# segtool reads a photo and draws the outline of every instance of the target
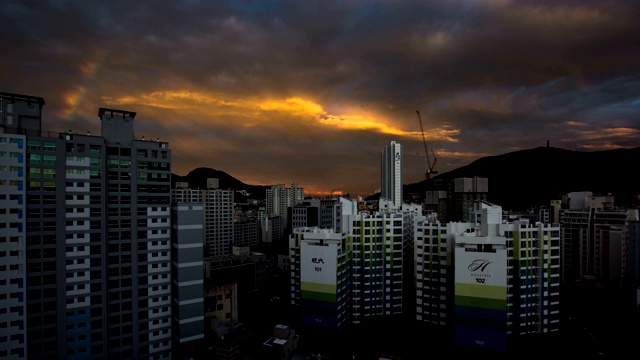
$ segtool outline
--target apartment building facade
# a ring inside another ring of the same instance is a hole
[[[217,188],[215,179],[208,179],[207,183],[209,187],[206,189],[190,189],[186,183],[172,190],[172,198],[176,201],[185,201],[202,204],[204,209],[203,213],[204,235],[204,250],[205,258],[212,257],[222,257],[231,255],[234,239],[234,191],[231,189],[221,189]]]
[[[502,220],[501,207],[482,201],[475,201],[471,214],[475,221],[466,223],[443,223],[427,221],[417,224],[415,238],[417,291],[416,296],[416,320],[440,326],[451,332],[456,344],[467,347],[506,351],[510,338],[532,334],[557,332],[560,325],[560,229],[557,224],[531,223],[519,220],[510,223]]]
[[[567,284],[576,281],[594,281],[603,282],[618,281],[625,277],[627,272],[627,255],[629,247],[627,240],[628,222],[638,220],[637,210],[620,209],[614,206],[614,200],[612,196],[601,196],[595,195],[591,192],[572,192],[567,195],[564,207],[559,212],[561,228],[562,258],[562,266],[561,270],[562,282]]]
[[[170,150],[167,142],[135,140],[133,129],[134,112],[103,108],[98,111],[102,132],[100,136],[72,132],[46,132],[41,129],[41,118],[34,113],[16,117],[15,110],[21,105],[30,111],[39,105],[40,112],[45,101],[34,101],[33,97],[3,93],[4,104],[13,102],[12,120],[2,124],[3,132],[24,135],[24,202],[26,253],[26,336],[25,341],[29,358],[160,358],[170,356],[171,345],[170,272]]]
[[[403,201],[403,182],[402,145],[396,141],[392,141],[381,151],[381,198],[391,200],[393,204],[396,208],[400,208]]]

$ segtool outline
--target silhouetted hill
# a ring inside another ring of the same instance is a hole
[[[431,179],[416,183],[403,185],[404,194],[423,194],[428,190],[446,190],[446,185],[450,179],[461,177],[487,177],[489,193],[486,200],[501,206],[506,210],[525,210],[534,206],[548,206],[551,199],[560,199],[567,193],[577,191],[590,191],[596,194],[611,193],[614,197],[614,206],[638,206],[638,197],[640,190],[640,147],[631,149],[619,149],[589,152],[575,151],[551,147],[540,147],[531,149],[512,152],[501,155],[485,157],[457,169],[438,175]]]
[[[440,174],[431,179],[403,186],[404,195],[414,194],[413,202],[421,202],[427,190],[447,190],[448,180],[460,177],[488,177],[489,192],[486,200],[502,206],[506,210],[523,211],[534,206],[548,206],[551,199],[560,199],[569,192],[578,191],[590,191],[596,194],[614,194],[614,204],[618,206],[640,206],[640,165],[640,148],[587,152],[567,150],[553,147],[540,147],[532,149],[523,150],[481,158],[467,165],[445,173]],[[205,189],[207,178],[219,178],[219,188],[225,189],[244,190],[251,194],[245,198],[236,191],[235,198],[237,203],[247,198],[263,200],[270,185],[252,185],[246,184],[223,171],[202,167],[193,170],[185,176],[172,174],[172,188],[178,182],[188,182],[191,188]],[[376,193],[366,199],[378,199],[380,194]]]
[[[266,189],[270,188],[270,186],[264,185],[250,185],[246,184],[223,171],[213,169],[204,167],[200,167],[193,170],[185,176],[183,176],[172,174],[171,181],[171,187],[175,188],[175,182],[188,182],[191,189],[206,189],[207,185],[207,179],[211,178],[215,178],[219,179],[219,188],[224,189],[233,189],[237,192],[234,195],[235,202],[239,202],[245,199],[253,199],[262,200],[266,198]],[[245,197],[236,191],[245,190],[249,195]]]

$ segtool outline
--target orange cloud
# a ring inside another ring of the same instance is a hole
[[[278,127],[286,131],[304,123],[339,130],[364,130],[421,140],[421,133],[414,130],[408,131],[395,126],[392,121],[374,113],[363,112],[356,109],[349,109],[343,114],[329,114],[322,105],[311,100],[298,97],[279,99],[246,98],[238,99],[231,99],[220,94],[211,94],[194,91],[158,91],[151,93],[118,97],[103,97],[103,101],[112,106],[132,105],[152,107],[159,111],[147,112],[147,116],[153,116],[169,125],[172,123],[165,110],[185,111],[195,115],[194,119],[199,125],[216,126],[269,127]],[[437,128],[427,130],[426,135],[430,141],[439,141],[456,142],[455,136],[459,134],[460,130],[445,128]],[[234,120],[233,124],[228,120],[231,115]],[[289,124],[284,129],[281,124]]]
[[[73,116],[81,102],[85,94],[86,90],[85,86],[78,86],[75,90],[66,92],[62,95],[65,103],[67,107],[63,112],[63,113],[66,118],[70,118]]]
[[[610,143],[605,143],[607,144],[589,145],[579,145],[577,148],[582,150],[591,151],[612,150],[615,149],[624,148],[624,146],[621,146]]]
[[[579,132],[581,140],[593,140],[605,138],[616,137],[620,137],[622,138],[627,137],[634,136],[640,133],[639,129],[621,127],[619,128],[610,128],[594,130],[584,131]]]
[[[261,110],[268,111],[281,111],[296,115],[319,115],[324,113],[322,106],[311,101],[302,99],[298,97],[295,97],[282,100],[268,100],[258,103],[257,105]]]
[[[445,158],[462,158],[466,159],[473,158],[478,158],[488,156],[492,154],[484,153],[460,152],[450,151],[443,149],[439,149],[441,150],[434,151],[437,155],[440,159],[440,157]]]
[[[541,6],[526,6],[515,8],[513,13],[507,14],[521,26],[538,28],[542,29],[555,28],[585,28],[605,26],[613,23],[613,18],[608,14],[593,8],[586,6]]]
[[[573,121],[569,120],[571,121],[565,121],[564,124],[570,126],[581,127],[588,126],[587,124],[579,122]]]

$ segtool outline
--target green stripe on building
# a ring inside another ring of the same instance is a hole
[[[337,296],[334,292],[333,294],[329,293],[317,292],[306,290],[302,290],[301,293],[301,298],[304,299],[316,300],[326,302],[330,302],[335,303],[337,300]]]
[[[485,285],[468,284],[460,283],[455,283],[455,293],[456,297],[458,296],[479,298],[483,298],[503,300],[507,299],[507,289],[505,286]]]
[[[479,308],[499,310],[507,310],[507,304],[506,299],[495,299],[476,297],[463,296],[455,295],[455,306],[465,306]]]
[[[301,290],[305,291],[309,291],[325,293],[330,293],[335,294],[336,292],[336,285],[334,284],[312,283],[314,282],[301,282]]]

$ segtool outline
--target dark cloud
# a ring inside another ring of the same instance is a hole
[[[0,3],[0,24],[5,46],[0,58],[2,91],[42,96],[46,101],[44,127],[54,131],[70,128],[99,132],[97,109],[102,106],[119,107],[136,112],[136,134],[170,140],[176,173],[183,174],[196,167],[206,166],[226,171],[244,181],[263,184],[296,182],[313,191],[343,190],[352,194],[365,194],[379,188],[379,153],[391,139],[402,143],[405,150],[405,181],[412,182],[423,180],[425,162],[415,110],[420,111],[441,172],[469,163],[479,157],[543,145],[547,142],[570,149],[591,150],[638,146],[640,138],[640,43],[635,35],[640,33],[640,3],[627,1],[512,1],[506,0],[392,1],[7,1]]]

